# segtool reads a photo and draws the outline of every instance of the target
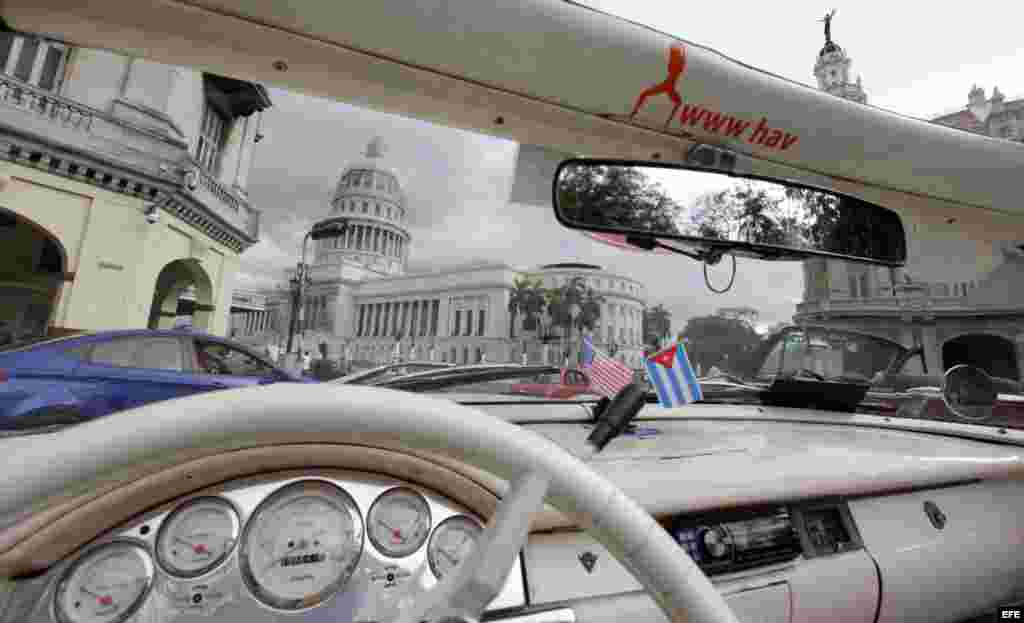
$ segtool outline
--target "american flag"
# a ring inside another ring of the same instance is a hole
[[[607,355],[594,347],[590,336],[585,336],[583,341],[582,366],[588,368],[590,373],[591,385],[600,395],[612,398],[626,386],[633,382],[634,377],[633,371],[620,362]]]

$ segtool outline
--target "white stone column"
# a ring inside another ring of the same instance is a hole
[[[446,296],[442,296],[439,300],[438,337],[450,337],[452,325],[452,313],[450,297]]]

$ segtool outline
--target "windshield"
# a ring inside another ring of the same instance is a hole
[[[697,378],[726,395],[745,383],[758,389],[780,377],[871,386],[895,416],[953,418],[943,410],[902,409],[893,392],[939,384],[946,369],[967,362],[1007,381],[1021,381],[1020,356],[1024,300],[1017,295],[1024,257],[1014,233],[982,235],[951,220],[925,227],[907,225],[907,266],[894,268],[829,258],[777,261],[740,257],[707,264],[682,256],[612,243],[559,225],[551,206],[551,172],[538,175],[532,146],[246,80],[161,65],[133,65],[128,56],[94,50],[77,55],[68,43],[17,31],[0,37],[5,64],[2,126],[36,134],[29,140],[8,131],[15,159],[2,182],[24,199],[0,205],[0,236],[5,242],[0,297],[0,420],[52,407],[25,396],[59,395],[53,388],[91,366],[104,365],[105,388],[128,393],[124,369],[142,370],[156,400],[209,390],[211,373],[226,377],[232,387],[274,380],[268,363],[311,379],[372,384],[429,371],[432,367],[501,364],[554,366],[559,372],[483,381],[425,391],[525,396],[564,401],[596,400],[602,395],[592,353],[646,385],[648,357],[682,343]],[[945,106],[956,111],[928,119],[1009,141],[1024,136],[1024,100],[972,90],[970,107],[960,99],[973,78],[963,73],[956,87],[910,107],[905,91],[866,74],[863,82],[849,71],[848,59],[823,60],[817,15],[785,7],[810,33],[795,65],[760,33],[739,37],[687,23],[653,23],[729,52],[758,39],[755,65],[855,101],[876,100],[918,116]],[[788,202],[724,175],[694,186],[672,187],[672,176],[653,172],[644,183],[667,188],[682,205],[699,206],[737,236],[784,235],[775,224],[795,226]],[[183,337],[52,353],[49,360],[24,358],[38,342],[71,332],[192,327],[243,344],[249,351]],[[661,87],[629,95],[642,117],[668,115],[673,95]],[[104,147],[88,139],[88,128],[123,128],[123,144]],[[872,53],[871,37],[843,41],[849,55]],[[933,72],[926,54],[902,69],[925,77]],[[74,140],[79,162],[51,145]],[[40,110],[78,110],[74,123]],[[968,121],[983,107],[989,116],[983,125]],[[103,404],[141,405],[121,395]],[[628,17],[656,21],[637,7]],[[173,372],[178,394],[165,389]],[[161,171],[160,183],[142,182]]]
[[[787,332],[773,345],[754,376],[755,380],[769,380],[781,375],[804,375],[822,379],[846,379],[868,383],[880,381],[905,350],[899,344],[878,339],[868,336],[815,328]]]

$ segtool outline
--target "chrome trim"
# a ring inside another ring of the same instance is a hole
[[[365,526],[366,535],[370,541],[382,554],[391,558],[403,558],[416,552],[426,543],[434,527],[433,520],[429,504],[419,491],[410,487],[398,486],[385,491],[376,498],[366,513]],[[414,496],[423,507],[426,514],[427,530],[411,550],[405,552],[390,550],[386,543],[380,543],[375,536],[372,526],[375,511],[381,502],[386,502],[389,497],[402,493]]]
[[[171,576],[186,579],[198,578],[220,567],[230,556],[240,541],[241,523],[238,510],[233,503],[223,497],[215,496],[202,496],[188,500],[175,508],[162,522],[153,545],[153,556],[159,566]],[[182,513],[196,506],[205,504],[216,504],[227,508],[231,524],[231,543],[219,557],[198,570],[193,572],[184,572],[176,566],[163,558],[161,543],[176,517]]]
[[[308,479],[289,483],[282,486],[263,499],[250,516],[243,531],[239,553],[239,569],[243,580],[250,593],[261,603],[274,609],[291,612],[307,610],[323,603],[345,588],[359,565],[365,545],[365,528],[362,514],[353,498],[345,489],[330,481],[318,479]],[[254,545],[252,541],[253,533],[264,513],[271,513],[276,504],[286,499],[288,504],[295,498],[315,496],[321,496],[329,504],[348,514],[352,524],[351,546],[357,552],[337,577],[319,591],[299,598],[287,598],[276,595],[260,582],[251,568],[249,554]]]
[[[145,586],[130,606],[122,612],[111,619],[109,623],[121,623],[133,617],[147,602],[154,586],[156,573],[156,565],[150,553],[144,545],[133,539],[127,538],[121,538],[88,547],[78,555],[72,563],[62,570],[54,590],[52,599],[48,600],[52,607],[53,618],[60,623],[74,623],[74,618],[68,616],[64,611],[61,605],[61,598],[67,589],[70,580],[82,566],[107,550],[126,548],[135,550],[143,562],[146,574]]]
[[[571,608],[560,608],[557,609],[521,615],[517,615],[506,617],[496,617],[486,619],[487,623],[576,623],[576,616],[575,611]]]

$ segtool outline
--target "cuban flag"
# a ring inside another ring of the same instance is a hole
[[[645,363],[647,368],[649,378],[657,393],[661,406],[668,408],[674,407],[701,400],[702,395],[699,383],[689,361],[683,344],[678,343],[648,358]]]

